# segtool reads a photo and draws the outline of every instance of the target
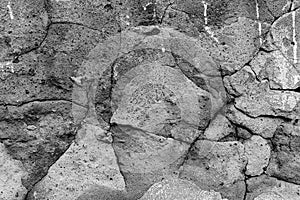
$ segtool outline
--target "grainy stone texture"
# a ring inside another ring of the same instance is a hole
[[[152,199],[159,200],[222,200],[222,198],[220,194],[216,192],[212,191],[209,191],[211,192],[201,190],[197,185],[190,182],[186,180],[178,179],[167,179],[153,185],[144,195],[140,200],[154,200]]]
[[[254,135],[248,140],[244,143],[247,160],[248,160],[246,168],[246,175],[255,176],[262,174],[264,170],[267,166],[269,162],[270,156],[270,147],[266,140],[259,136]]]
[[[100,128],[91,125],[87,125],[81,129],[77,136],[76,140],[71,145],[68,149],[49,169],[47,174],[34,188],[30,193],[28,199],[46,199],[50,200],[59,199],[77,199],[86,192],[93,193],[97,193],[97,188],[105,187],[121,191],[125,189],[125,184],[123,178],[120,173],[116,158],[111,143],[112,139],[106,138],[106,132]]]
[[[205,141],[197,141],[189,153],[185,162],[182,167],[180,174],[180,178],[181,178],[193,181],[202,189],[207,190],[213,190],[217,191],[221,193],[223,197],[230,199],[241,199],[245,190],[244,178],[243,170],[247,162],[247,158],[245,154],[245,150],[243,145],[238,142],[213,142],[203,140]]]
[[[247,200],[296,200],[300,199],[300,189],[299,185],[297,185],[283,181],[278,180],[275,178],[269,177],[265,175],[262,175],[262,176],[251,178],[247,180],[248,189],[248,193],[246,197]]]
[[[0,143],[0,172],[1,170],[0,179],[0,199],[3,200],[12,200],[10,199],[20,200],[24,199],[25,196],[27,192],[27,190],[22,184],[22,178],[26,176],[27,174],[21,162],[13,159],[8,155],[4,145]]]
[[[84,200],[189,199],[263,200],[268,199],[299,200],[300,171],[299,166],[300,67],[299,62],[299,33],[300,0],[171,0],[85,0],[0,0],[0,193],[0,200],[30,200],[49,199]]]

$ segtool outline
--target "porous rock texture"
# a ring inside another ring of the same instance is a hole
[[[300,200],[300,47],[300,0],[111,0],[0,0],[0,200],[188,200]]]

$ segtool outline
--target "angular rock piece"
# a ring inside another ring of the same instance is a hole
[[[214,120],[213,118],[213,120],[206,129],[204,133],[204,137],[205,139],[218,141],[218,140],[223,138],[230,134],[235,133],[235,130],[233,126],[229,120],[223,115],[222,114],[218,114]]]
[[[25,197],[27,193],[27,189],[22,185],[22,180],[27,174],[27,173],[23,166],[21,162],[13,159],[11,157],[7,152],[6,148],[5,147],[1,142],[0,145],[0,199],[3,200],[23,200]]]
[[[102,30],[104,34],[108,34],[115,33],[119,27],[118,28],[118,23],[116,17],[116,13],[121,11],[120,7],[122,7],[116,3],[112,3],[101,0],[91,1],[90,0],[83,2],[79,0],[69,1],[62,1],[52,0],[48,1],[48,5],[51,9],[50,8],[51,14],[51,20],[54,22],[70,23],[77,24],[101,31]]]
[[[300,94],[296,92],[284,91],[270,91],[269,91],[255,95],[249,96],[243,96],[236,99],[236,107],[244,111],[248,114],[254,117],[263,116],[265,115],[270,116],[276,116],[283,117],[291,119],[295,119],[299,116],[300,110]]]
[[[119,125],[112,128],[112,132],[114,135],[114,140],[113,145],[120,164],[120,168],[126,180],[126,187],[129,199],[136,199],[142,196],[142,195],[151,185],[160,180],[167,177],[177,176],[178,166],[182,161],[189,147],[188,144],[177,141],[170,138],[166,138],[145,132],[139,129],[134,128],[130,126],[125,126]]]
[[[112,98],[113,108],[116,108],[111,119],[111,123],[122,124],[132,126],[154,134],[169,135],[169,128],[174,138],[191,143],[198,135],[180,135],[180,129],[176,130],[172,127],[180,126],[182,129],[189,126],[197,130],[203,130],[208,122],[210,115],[211,106],[210,99],[210,95],[205,91],[199,88],[182,74],[180,70],[154,63],[136,67],[125,74],[118,80],[113,90]]]
[[[60,199],[73,200],[78,198],[89,190],[94,189],[96,193],[98,188],[109,188],[117,191],[121,191],[125,189],[125,184],[122,176],[120,173],[114,151],[109,141],[103,139],[107,137],[105,131],[92,125],[87,124],[80,131],[76,141],[72,143],[68,150],[52,165],[47,174],[35,187],[31,192],[29,196],[29,200],[41,199],[56,200]],[[110,191],[103,189],[103,192]]]
[[[291,2],[293,2],[294,6],[294,8],[298,8],[300,5],[300,1],[298,0],[288,1],[290,0],[267,0],[269,1],[265,1],[269,9],[273,16],[277,18],[278,17],[282,16],[283,14],[288,12],[291,7],[292,7]]]
[[[259,136],[254,135],[248,140],[244,143],[245,149],[245,154],[248,160],[246,168],[246,175],[253,176],[259,175],[263,173],[264,169],[268,165],[271,153],[270,147],[267,142],[267,141],[262,138]]]
[[[99,116],[99,120],[103,120],[109,123],[111,117],[111,123],[126,124],[154,133],[166,136],[170,136],[191,143],[200,133],[198,129],[203,130],[207,125],[210,118],[222,108],[226,100],[226,94],[217,65],[196,40],[170,28],[160,28],[152,26],[134,28],[115,36],[109,38],[94,49],[89,55],[89,59],[79,70],[79,77],[91,82],[90,93],[92,97],[91,102],[96,104],[90,110]]]
[[[262,175],[262,176],[251,178],[247,180],[248,190],[247,197],[246,195],[246,200],[296,200],[300,199],[300,186],[290,183],[283,181],[278,180],[275,178],[269,177],[265,175]]]
[[[275,133],[274,137],[272,140],[274,150],[272,152],[271,156],[270,163],[267,170],[267,174],[271,175],[271,176],[280,178],[282,180],[286,180],[289,182],[300,184],[300,150],[299,146],[300,138],[300,127],[299,123],[294,125],[292,124],[284,124],[279,127]]]
[[[300,85],[300,70],[285,58],[280,51],[274,51],[270,53],[260,52],[250,63],[251,67],[257,76],[257,78],[261,81],[265,79],[269,80],[270,88],[275,89],[297,89]]]
[[[298,117],[300,112],[300,94],[296,92],[290,91],[278,91],[270,89],[268,81],[257,81],[254,73],[250,67],[246,66],[241,70],[233,75],[225,78],[224,82],[226,87],[232,95],[237,96],[235,99],[235,106],[240,110],[253,117],[266,116],[276,116],[294,119]]]
[[[280,124],[284,122],[282,119],[276,118],[261,117],[253,118],[246,115],[232,106],[227,110],[226,115],[230,120],[230,121],[239,126],[244,127],[251,131],[254,134],[262,136],[264,138],[272,138],[277,128]]]
[[[245,191],[245,186],[243,182],[244,178],[243,170],[245,167],[247,160],[245,155],[244,146],[239,142],[214,142],[202,140],[196,142],[193,148],[189,153],[187,159],[183,165],[180,174],[180,178],[191,180],[197,184],[201,189],[208,190],[212,189],[221,193],[223,197],[230,199],[238,200],[242,199]]]
[[[0,130],[3,134],[0,136],[7,148],[8,153],[15,159],[21,161],[28,172],[28,174],[22,181],[23,184],[29,191],[34,184],[47,174],[49,168],[62,154],[67,149],[74,138],[75,134],[76,126],[73,122],[71,115],[71,103],[62,101],[32,102],[19,107],[15,106],[7,106],[5,114],[0,120]]]
[[[206,191],[202,190],[195,184],[189,181],[180,179],[166,179],[162,181],[154,184],[153,184],[145,194],[138,200],[194,200],[222,200],[222,198],[220,194],[216,192],[212,191]]]
[[[300,50],[299,46],[300,42],[300,35],[299,37],[300,29],[300,23],[299,19],[300,15],[300,10],[298,9],[295,11],[293,11],[286,14],[281,17],[273,23],[271,29],[271,33],[273,37],[274,43],[279,49],[282,53],[285,58],[291,63],[295,65],[295,69],[298,70],[298,76],[299,74],[299,66]]]
[[[0,61],[6,58],[12,59],[13,55],[18,55],[36,48],[39,46],[44,39],[47,33],[46,29],[49,22],[48,16],[47,12],[45,8],[45,2],[42,0],[1,0],[0,11],[1,20],[0,27],[0,43],[4,42],[6,44],[0,53]]]

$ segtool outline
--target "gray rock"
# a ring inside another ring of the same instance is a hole
[[[300,74],[298,69],[293,65],[291,61],[287,60],[281,52],[279,50],[269,53],[261,52],[252,60],[250,64],[258,79],[261,81],[265,79],[269,80],[270,88],[273,89],[295,89],[300,87]]]
[[[217,141],[227,136],[227,135],[235,133],[235,130],[233,126],[229,120],[223,115],[222,114],[218,114],[209,125],[205,131],[204,134],[204,138],[209,140],[213,140]]]
[[[259,117],[254,118],[246,115],[240,111],[238,110],[233,106],[231,106],[227,111],[226,115],[230,120],[232,122],[242,127],[244,127],[251,131],[252,134],[260,135],[264,138],[272,138],[277,128],[280,124],[284,122],[282,119],[277,118]]]
[[[14,55],[19,55],[37,48],[41,44],[47,33],[47,26],[49,22],[49,18],[48,14],[46,10],[44,1],[40,0],[20,0],[1,0],[0,11],[1,20],[0,27],[0,40],[3,45],[1,45],[0,58],[0,62],[9,59],[13,59]]]
[[[293,74],[299,76],[299,71],[297,67],[298,65],[299,67],[299,59],[300,53],[299,48],[297,48],[300,41],[298,35],[300,31],[299,29],[300,25],[300,23],[298,19],[300,15],[300,11],[298,9],[295,11],[293,11],[286,14],[282,16],[272,24],[271,31],[271,35],[272,33],[274,43],[283,55],[288,61],[296,66],[297,74]],[[299,7],[299,1],[295,1],[295,3],[293,3],[293,9],[295,9],[298,5]]]
[[[188,144],[170,138],[166,138],[145,132],[139,129],[128,126],[119,125],[112,128],[112,132],[114,136],[114,140],[113,145],[120,164],[120,169],[125,178],[128,195],[128,199],[136,199],[141,197],[151,185],[164,178],[178,176],[178,169],[189,147]]]
[[[5,117],[0,119],[0,129],[3,134],[1,134],[1,141],[6,145],[8,154],[13,158],[22,162],[24,168],[28,171],[28,175],[22,179],[22,182],[29,191],[35,183],[45,176],[49,167],[62,155],[74,138],[76,128],[71,115],[71,108],[72,104],[68,102],[55,102],[48,101],[50,102],[32,102],[19,107],[15,106],[8,106]],[[34,126],[37,128],[28,130],[28,126]]]
[[[284,124],[278,128],[272,140],[274,150],[272,151],[271,156],[270,163],[267,169],[267,174],[268,174],[274,177],[277,177],[286,181],[298,184],[300,183],[299,178],[300,176],[298,163],[300,154],[299,145],[299,135],[300,131],[299,127],[299,123],[294,125],[292,124]]]
[[[125,184],[122,176],[120,173],[114,151],[111,144],[108,144],[100,140],[105,136],[105,131],[98,127],[92,125],[86,124],[80,131],[77,136],[77,140],[73,142],[66,152],[50,167],[47,174],[34,188],[30,193],[29,200],[42,199],[56,200],[59,199],[71,200],[79,198],[87,192],[92,193],[99,193],[98,188],[110,188],[117,191],[121,191],[125,189]],[[110,190],[102,189],[103,193]],[[96,189],[93,191],[90,189]]]
[[[1,170],[0,177],[0,199],[3,200],[23,200],[25,197],[27,193],[27,189],[23,186],[22,181],[22,179],[26,177],[27,173],[21,162],[13,159],[11,157],[7,152],[5,145],[4,145],[0,143],[0,172]]]
[[[296,200],[300,199],[299,189],[299,185],[294,184],[272,178],[265,175],[257,177],[248,179],[247,182],[248,187],[248,191],[246,199],[249,200]]]
[[[256,176],[262,174],[267,166],[269,162],[271,151],[270,146],[269,146],[267,141],[262,138],[262,137],[254,135],[248,140],[246,140],[244,144],[245,148],[245,154],[247,158],[246,174],[247,175],[252,176]]]
[[[239,142],[214,142],[202,140],[196,142],[191,151],[190,151],[186,160],[182,167],[180,174],[180,178],[190,180],[196,183],[201,189],[208,190],[214,190],[221,193],[223,197],[230,199],[235,199],[237,200],[243,198],[245,190],[244,179],[244,175],[242,172],[245,167],[247,162],[247,158],[245,154],[245,150],[243,145]]]
[[[202,190],[195,184],[189,181],[180,179],[166,179],[162,181],[157,183],[156,183],[150,187],[148,191],[138,200],[194,200],[222,200],[222,198],[220,194],[216,192],[212,191],[206,191]]]

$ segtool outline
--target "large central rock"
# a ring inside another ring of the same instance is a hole
[[[127,199],[138,199],[153,184],[164,178],[178,176],[178,170],[183,161],[190,146],[196,139],[202,135],[210,120],[215,117],[225,104],[226,94],[218,66],[201,45],[201,41],[169,28],[161,28],[157,26],[149,26],[130,29],[108,39],[99,45],[89,54],[89,58],[83,65],[79,71],[79,76],[75,78],[79,86],[74,87],[73,97],[75,101],[89,108],[83,112],[78,106],[74,106],[73,113],[76,119],[82,119],[87,116],[103,128],[112,133],[113,139],[113,147],[118,158],[118,162],[126,183]]]

